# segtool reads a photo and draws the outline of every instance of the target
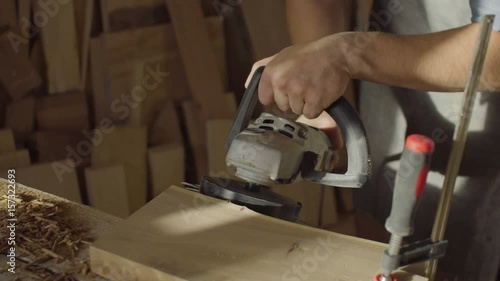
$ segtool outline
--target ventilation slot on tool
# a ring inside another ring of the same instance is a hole
[[[289,131],[294,132],[295,128],[291,125],[290,124],[286,124],[284,125],[285,129],[291,130]]]
[[[268,130],[270,131],[273,131],[275,129],[273,127],[269,126],[261,126],[258,128]]]
[[[265,124],[273,124],[274,122],[274,120],[270,119],[266,119],[262,122]]]
[[[286,131],[279,129],[281,130],[278,130],[279,133],[292,139],[293,137],[294,136],[290,133]]]

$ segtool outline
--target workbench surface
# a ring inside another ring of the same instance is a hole
[[[108,231],[122,219],[118,218],[89,207],[16,183],[15,188],[15,209],[8,207],[12,202],[7,201],[10,188],[6,179],[0,178],[0,225],[0,280],[85,280],[100,281],[105,279],[90,272],[88,251],[89,244]],[[16,222],[16,230],[12,232],[15,236],[15,250],[16,256],[15,273],[9,272],[8,255],[10,248],[7,238],[11,233],[7,226],[12,222]],[[16,218],[18,221],[9,221],[8,218]],[[13,210],[13,216],[9,213]]]

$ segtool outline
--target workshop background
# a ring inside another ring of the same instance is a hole
[[[3,2],[0,11],[0,62],[0,106],[0,166],[4,177],[8,168],[15,168],[18,182],[76,202],[83,203],[113,215],[125,218],[167,187],[185,181],[198,184],[203,175],[231,176],[233,172],[226,167],[224,143],[240,100],[245,90],[244,83],[254,61],[274,54],[290,44],[286,23],[285,1],[204,0],[186,11],[169,12],[164,0],[52,1],[9,0]],[[355,234],[352,190],[324,188],[309,182],[280,187],[276,190],[303,203],[304,207],[300,220],[310,226],[333,227],[341,221],[346,233]],[[283,114],[276,108],[269,108],[271,114]],[[346,169],[344,160],[336,170]],[[350,102],[355,103],[351,93]]]

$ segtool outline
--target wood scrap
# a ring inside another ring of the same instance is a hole
[[[45,60],[47,64],[48,92],[51,94],[64,93],[64,92],[80,90],[80,66],[74,8],[73,0],[69,0],[62,3],[57,2],[53,4],[60,10],[52,16],[44,25],[40,27]],[[34,1],[34,13],[43,13],[48,17],[46,10],[43,6],[44,2]]]
[[[102,211],[118,217],[125,218],[131,213],[128,203],[128,199],[125,170],[122,164],[103,167],[90,167],[85,169],[85,173],[87,192],[90,206]]]
[[[320,210],[320,217],[319,226],[323,228],[330,227],[336,224],[339,220],[339,216],[337,208],[338,204],[337,203],[337,199],[335,187],[322,185],[321,188],[321,194],[320,201],[321,199]],[[312,204],[312,202],[309,203]]]
[[[255,60],[259,60],[273,55],[279,52],[283,49],[291,45],[291,41],[288,32],[286,16],[286,0],[280,0],[271,1],[265,0],[255,0],[253,1],[242,1],[241,8],[248,31]]]
[[[184,67],[191,92],[195,100],[200,104],[204,119],[225,118],[229,117],[224,106],[217,102],[223,99],[225,91],[222,76],[216,67],[216,57],[210,47],[209,32],[204,28],[199,28],[205,24],[201,4],[198,0],[188,0],[182,1],[170,0],[166,0],[166,4],[169,11],[174,29],[178,47],[181,55]]]
[[[76,164],[68,160],[56,161],[48,163],[37,164],[16,169],[16,182],[30,186],[36,186],[36,188],[42,191],[53,194],[78,203],[82,203],[80,192],[76,170],[75,171]]]
[[[153,281],[158,280],[234,280],[264,280],[300,279],[297,270],[307,275],[310,280],[333,280],[340,277],[346,280],[372,280],[379,270],[381,255],[387,246],[383,244],[347,236],[284,221],[258,214],[244,207],[173,186],[91,245],[90,254],[92,271],[114,280],[132,279]],[[398,270],[395,274],[399,280],[423,281],[428,279]]]
[[[234,172],[226,166],[226,159],[227,149],[225,148],[225,144],[230,130],[234,120],[232,119],[213,119],[206,122],[206,143],[208,154],[208,170],[210,176],[214,176],[228,178],[234,178]]]
[[[4,154],[3,153],[15,151],[16,147],[15,144],[13,131],[10,129],[0,129],[0,154]]]
[[[86,93],[87,78],[89,59],[90,39],[93,20],[94,10],[94,0],[85,0],[85,5],[83,21],[83,26],[81,34],[81,46],[80,53],[81,69],[80,73],[81,75],[80,84],[80,88],[82,92]]]
[[[24,26],[22,25],[27,25],[29,29],[31,20],[31,0],[19,0],[17,1],[18,5],[18,26],[20,29]],[[24,44],[19,45],[21,55],[26,56],[24,57],[29,57],[29,49],[30,45],[29,40]]]
[[[322,199],[322,186],[318,184],[304,181],[301,181],[293,184],[283,185],[273,185],[272,190],[282,195],[290,198],[301,203],[302,207],[299,217],[299,221],[310,226],[315,227],[321,227],[321,221]]]
[[[38,100],[36,106],[36,112],[38,127],[41,130],[66,133],[80,133],[84,130],[88,130],[90,127],[89,123],[88,110],[86,98],[81,92],[74,92],[49,96]]]
[[[148,156],[150,177],[152,185],[152,195],[153,197],[157,196],[164,191],[170,186],[176,184],[178,185],[185,180],[185,155],[183,143],[172,143],[150,148],[148,151]]]
[[[127,188],[129,212],[134,212],[146,203],[147,191],[147,131],[145,127],[114,127],[109,133],[104,134],[100,144],[94,147],[92,155],[92,166],[98,168],[122,163],[125,171],[125,177]]]
[[[13,131],[14,137],[17,143],[21,143],[27,140],[28,137],[33,133],[35,124],[35,99],[32,97],[27,97],[22,99],[12,102],[7,105],[6,114],[5,126]]]
[[[208,159],[206,143],[205,124],[203,121],[200,106],[196,103],[192,101],[187,101],[182,103],[182,109],[188,135],[189,143],[191,150],[193,155],[196,172],[197,181],[201,181],[202,176],[208,175]]]
[[[43,131],[38,131],[33,136],[35,147],[38,157],[38,162],[50,162],[68,158],[68,155],[71,155],[70,151],[79,151],[84,153],[83,157],[86,157],[90,155],[92,150],[92,146],[88,140],[85,146],[82,142],[84,141],[83,135],[62,133]]]
[[[23,150],[18,150],[0,154],[0,172],[4,173],[6,170],[10,169],[26,167],[30,165],[31,163],[30,157],[29,155],[29,151],[25,149],[21,149]]]
[[[161,110],[158,114],[149,132],[149,136],[148,141],[151,146],[155,146],[172,143],[183,143],[182,133],[180,127],[180,122],[174,102],[166,102],[163,106]]]
[[[11,44],[9,37],[9,34],[14,34],[10,31],[2,33],[0,31],[0,60],[2,63],[2,67],[0,67],[0,82],[2,83],[10,97],[15,100],[19,99],[41,86],[42,82],[40,75],[39,75],[31,64],[28,58],[16,52],[15,45]]]
[[[163,0],[108,0],[106,1],[101,1],[101,9],[103,28],[105,32],[110,32],[143,27],[157,24],[167,22],[168,18],[168,14],[164,4]]]

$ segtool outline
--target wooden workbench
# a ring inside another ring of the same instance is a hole
[[[71,238],[76,240],[76,245],[78,249],[74,251],[74,256],[57,250],[46,253],[44,260],[40,260],[42,256],[35,255],[31,256],[27,253],[23,253],[21,248],[27,245],[21,232],[23,221],[17,221],[16,240],[16,253],[18,254],[16,264],[16,273],[7,272],[7,248],[4,233],[0,231],[0,280],[48,280],[52,281],[59,280],[83,280],[98,281],[107,280],[90,272],[88,265],[89,257],[88,252],[89,246],[88,242],[92,242],[108,231],[122,220],[113,216],[101,212],[94,209],[17,183],[16,186],[17,210],[14,217],[29,215],[21,205],[31,201],[37,204],[46,204],[49,208],[56,208],[61,211],[55,215],[49,214],[41,216],[40,220],[46,219],[47,223],[58,224],[61,229],[77,230]],[[8,193],[8,182],[0,177],[0,217],[4,223],[8,214],[5,197]],[[29,251],[34,254],[39,251]],[[55,254],[58,258],[50,257]],[[59,241],[50,241],[55,244]],[[18,201],[23,198],[23,202]],[[42,279],[42,274],[46,274]],[[38,214],[29,214],[36,216]]]

